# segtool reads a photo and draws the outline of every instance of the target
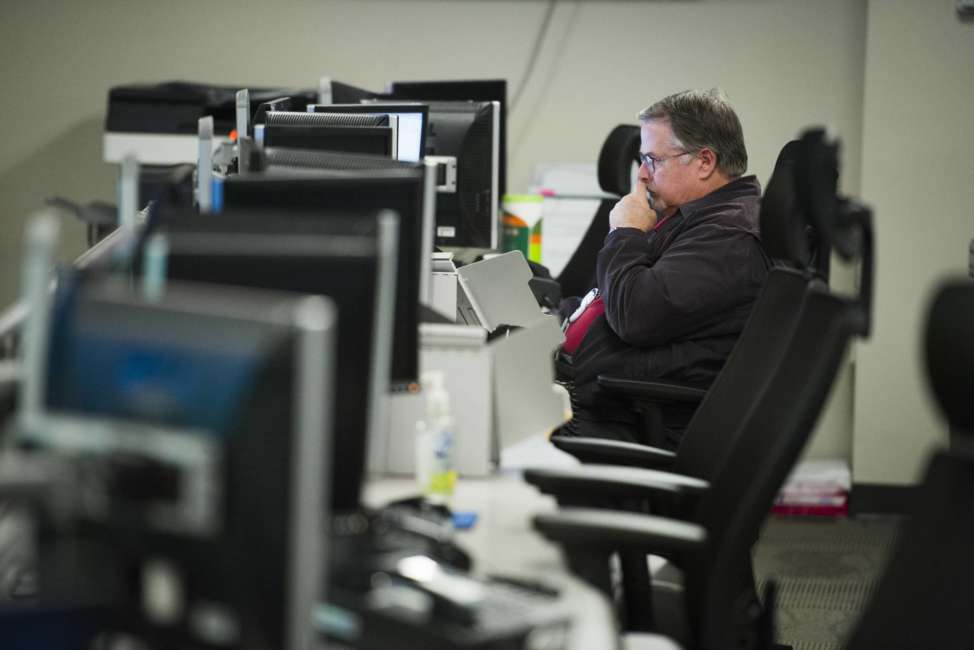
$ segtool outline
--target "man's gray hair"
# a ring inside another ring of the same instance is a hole
[[[689,90],[671,95],[660,100],[643,110],[638,117],[642,123],[654,120],[667,120],[677,141],[673,144],[693,153],[707,147],[716,154],[718,169],[730,178],[737,178],[745,173],[748,159],[741,124],[735,112],[721,91],[717,89],[707,91]]]

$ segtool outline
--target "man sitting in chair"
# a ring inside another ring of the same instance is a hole
[[[707,389],[717,376],[743,328],[772,263],[759,240],[760,184],[753,175],[745,176],[747,157],[740,121],[726,99],[716,89],[708,92],[688,91],[666,97],[641,111],[641,163],[635,188],[615,205],[609,216],[610,231],[597,258],[597,287],[581,301],[563,303],[562,311],[568,318],[562,358],[568,357],[574,419],[559,430],[559,434],[604,437],[642,443],[637,416],[628,402],[614,397],[597,386],[597,375],[606,374],[632,379],[670,381]],[[694,408],[676,407],[663,410],[666,447],[677,447]]]

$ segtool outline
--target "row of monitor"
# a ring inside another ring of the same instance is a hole
[[[418,320],[416,308],[399,321],[395,311],[403,306],[397,291],[401,224],[393,211],[354,211],[317,214],[239,210],[216,219],[194,214],[168,215],[164,221],[151,221],[137,246],[130,277],[118,282],[101,267],[90,267],[60,283],[55,306],[50,347],[47,357],[46,407],[53,412],[144,423],[170,430],[196,430],[223,437],[237,430],[265,429],[264,436],[283,434],[290,424],[277,413],[291,402],[292,383],[275,370],[276,381],[265,380],[249,368],[261,366],[263,357],[278,355],[240,325],[221,331],[220,314],[243,311],[234,307],[251,300],[250,296],[325,296],[336,309],[335,348],[328,356],[327,399],[335,405],[328,424],[336,461],[324,491],[336,513],[359,509],[369,441],[375,438],[396,351],[400,362],[416,363]],[[188,285],[200,287],[211,297],[195,306],[213,315],[213,327],[192,316],[195,309],[183,308],[187,323],[181,323],[180,309],[167,311],[168,289],[159,297],[148,297],[142,309],[91,308],[88,303],[96,294],[129,295],[159,268],[151,259],[154,240],[165,239],[165,285]]]
[[[507,83],[502,80],[469,80],[465,81],[393,82],[384,94],[329,81],[327,92],[289,91],[278,89],[255,89],[250,91],[247,109],[254,117],[258,137],[265,146],[312,148],[383,156],[414,163],[428,157],[437,164],[437,222],[434,236],[437,247],[489,249],[498,248],[499,197],[505,192],[506,160],[505,108]],[[179,82],[150,85],[123,86],[111,89],[105,128],[105,161],[119,162],[123,151],[138,151],[138,159],[145,164],[158,162],[140,146],[148,146],[169,162],[176,162],[161,150],[175,145],[170,141],[185,137],[190,115],[213,115],[215,136],[231,132],[234,103],[231,88]],[[267,124],[268,114],[286,112],[323,116],[338,115],[384,116],[386,123],[329,128],[326,124],[312,125]]]
[[[253,136],[259,143],[249,164],[214,175],[209,213],[197,214],[178,203],[156,202],[142,236],[133,270],[144,277],[154,268],[146,259],[150,239],[161,235],[167,242],[166,277],[175,280],[329,296],[338,306],[335,432],[336,448],[347,461],[338,464],[332,487],[333,505],[338,511],[357,507],[367,441],[375,432],[379,394],[418,382],[418,332],[421,304],[428,301],[432,247],[457,238],[445,234],[451,229],[486,248],[496,243],[500,105],[496,102],[398,102],[393,104],[311,105],[307,111],[289,111],[288,101],[271,100],[255,112]],[[381,254],[353,256],[353,244],[363,238],[380,241]],[[396,236],[381,238],[379,214],[385,210],[396,216]],[[457,169],[453,191],[445,190],[443,158],[453,158]],[[179,392],[170,394],[165,405],[173,413],[192,412],[195,407],[177,405]],[[366,155],[377,140],[386,143],[383,156]],[[99,404],[98,395],[85,393],[84,404]],[[119,403],[107,403],[105,409],[119,409]],[[338,135],[347,146],[335,147]],[[238,156],[246,154],[242,141]],[[470,217],[483,217],[483,225]]]
[[[432,161],[436,166],[437,211],[435,241],[438,246],[492,249],[498,246],[498,216],[500,184],[500,106],[498,102],[466,102],[393,103],[373,102],[358,104],[307,105],[307,112],[274,109],[260,113],[253,134],[258,148],[304,149],[379,156],[406,162]]]
[[[193,161],[193,147],[189,149],[190,156],[182,159],[178,149],[160,150],[145,145],[154,141],[158,146],[158,138],[145,139],[137,136],[146,134],[196,137],[196,118],[208,115],[214,117],[214,130],[217,135],[226,136],[235,128],[236,91],[243,86],[229,86],[180,81],[169,81],[152,84],[126,84],[110,88],[105,122],[104,151],[106,162],[120,162],[127,152],[137,151],[143,164],[173,164]],[[260,106],[284,97],[290,97],[289,110],[303,110],[308,104],[358,104],[371,101],[396,102],[465,101],[500,103],[499,171],[500,195],[506,193],[506,81],[502,79],[416,81],[392,81],[385,92],[375,92],[323,77],[317,90],[251,87],[248,99],[248,111],[254,115]]]
[[[326,510],[342,513],[359,509],[367,446],[378,412],[376,404],[390,382],[416,379],[420,296],[430,257],[436,191],[435,164],[319,151],[285,147],[266,129],[260,170],[218,177],[212,213],[197,213],[178,201],[155,203],[144,227],[128,223],[115,234],[137,236],[127,271],[117,278],[119,257],[106,268],[93,264],[59,281],[50,323],[32,330],[50,334],[44,355],[33,354],[45,397],[40,419],[22,418],[28,441],[64,453],[89,480],[75,506],[85,524],[77,538],[111,540],[103,563],[82,564],[104,576],[103,602],[111,604],[113,619],[92,624],[180,646],[187,637],[202,645],[305,647],[311,645],[308,613],[319,598]],[[182,575],[190,598],[173,610],[144,595],[160,585],[181,585]],[[135,288],[160,273],[172,283],[161,293],[137,297]],[[402,122],[396,114],[368,127],[385,129],[387,143],[396,125],[396,154]],[[432,123],[420,135],[453,138],[448,125],[434,131]],[[219,615],[217,627],[195,624],[197,614]],[[470,136],[466,131],[457,137],[460,152]]]
[[[348,313],[347,299],[337,295],[329,300],[223,286],[173,285],[154,301],[139,298],[128,281],[85,275],[65,278],[58,288],[47,353],[47,400],[33,418],[20,417],[19,441],[32,446],[31,459],[50,451],[53,484],[83,496],[64,500],[59,516],[39,539],[37,566],[40,593],[26,608],[8,607],[3,621],[15,647],[92,647],[91,636],[123,634],[149,641],[145,647],[276,647],[296,650],[313,646],[309,612],[321,598],[322,579],[327,577],[327,526],[330,502],[355,504],[355,446],[365,442],[333,427],[335,353],[356,342],[356,328],[372,320],[373,313],[338,316],[335,304]],[[330,262],[332,271],[369,270],[376,266],[375,240],[349,235],[342,250],[318,253],[317,271]],[[215,274],[233,263],[211,249],[196,260]],[[243,241],[232,258],[260,249],[262,258],[269,244]],[[161,584],[172,587],[173,600],[143,597]],[[199,616],[219,613],[223,626],[199,625]],[[374,291],[374,280],[364,272],[365,291]],[[181,244],[176,267],[188,260]],[[332,485],[344,487],[343,494],[333,494]]]

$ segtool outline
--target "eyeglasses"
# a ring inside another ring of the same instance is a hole
[[[638,152],[638,155],[642,163],[645,164],[650,173],[655,173],[657,166],[670,159],[693,153],[689,151],[684,151],[679,153],[667,156],[655,157],[648,153]]]

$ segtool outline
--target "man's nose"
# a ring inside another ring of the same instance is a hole
[[[648,167],[645,163],[642,163],[639,168],[637,175],[638,178],[647,182],[652,175],[652,173]]]

